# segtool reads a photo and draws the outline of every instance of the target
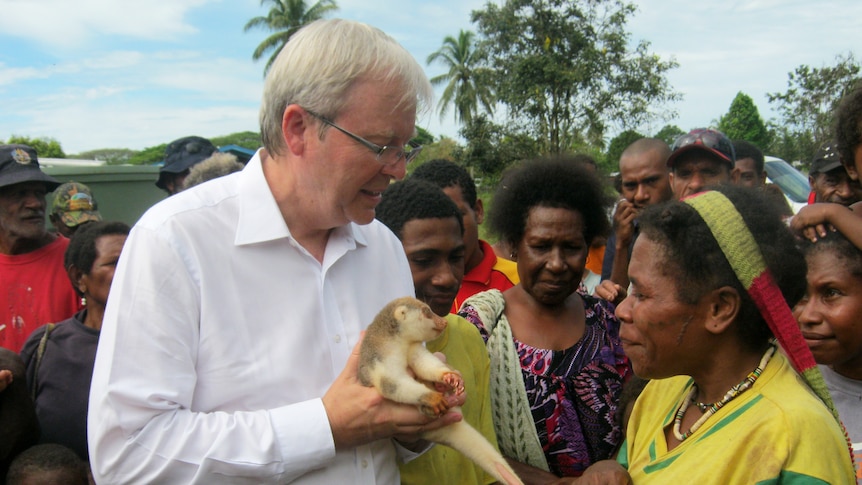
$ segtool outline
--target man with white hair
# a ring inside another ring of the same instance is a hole
[[[382,193],[393,179],[401,179],[420,148],[411,144],[417,110],[430,104],[432,90],[421,66],[393,38],[370,26],[341,19],[314,22],[294,35],[279,54],[266,78],[260,116],[263,145],[244,169],[169,198],[148,211],[134,227],[120,259],[105,316],[90,395],[89,444],[94,477],[98,483],[399,483],[396,455],[406,458],[425,447],[417,433],[461,420],[454,412],[437,419],[426,418],[415,407],[394,403],[357,381],[358,347],[362,332],[386,302],[414,293],[410,268],[398,239],[373,217]]]

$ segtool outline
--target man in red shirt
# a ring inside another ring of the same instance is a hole
[[[465,274],[459,291],[453,303],[451,312],[455,314],[465,299],[477,293],[490,289],[507,290],[519,282],[516,263],[496,256],[490,244],[478,238],[478,227],[484,219],[484,210],[482,200],[478,198],[474,181],[465,168],[448,160],[436,159],[427,162],[417,168],[410,177],[426,180],[440,187],[456,204],[463,216],[465,255]]]
[[[62,321],[81,309],[81,302],[74,290],[64,268],[63,257],[70,240],[62,236],[48,232],[46,225],[46,194],[61,184],[41,171],[34,148],[24,145],[0,145],[0,282],[0,346],[19,352],[30,333],[38,327],[47,323]]]

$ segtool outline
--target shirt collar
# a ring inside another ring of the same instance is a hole
[[[259,149],[239,175],[239,214],[237,224],[235,240],[235,245],[242,245],[251,244],[286,238],[292,239],[289,229],[271,192],[264,176]],[[349,249],[355,248],[357,244],[365,247],[367,239],[361,226],[354,223],[349,224],[335,228],[330,235],[330,244],[337,240],[344,241]]]

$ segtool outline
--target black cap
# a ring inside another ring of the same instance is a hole
[[[832,142],[821,147],[816,153],[813,160],[808,174],[825,173],[831,171],[842,166],[836,143]]]
[[[58,181],[41,171],[36,152],[32,147],[20,144],[13,144],[9,145],[0,145],[0,187],[4,187],[20,183],[29,182],[45,182],[47,191],[53,191],[61,184]]]
[[[189,169],[194,165],[210,157],[217,149],[209,140],[198,136],[189,136],[175,140],[168,145],[165,151],[165,160],[156,184],[160,188],[166,190],[165,179],[165,174],[174,174],[181,173]]]

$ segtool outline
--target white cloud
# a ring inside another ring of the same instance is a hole
[[[12,67],[6,67],[4,64],[0,63],[0,86],[12,84],[36,78],[43,78],[47,76],[47,74],[35,68],[29,67],[18,68]]]
[[[73,0],[4,0],[2,5],[4,34],[22,38],[55,48],[62,49],[79,46],[102,35],[148,39],[174,38],[178,36],[195,32],[196,28],[184,20],[186,11],[206,4],[208,0]]]

